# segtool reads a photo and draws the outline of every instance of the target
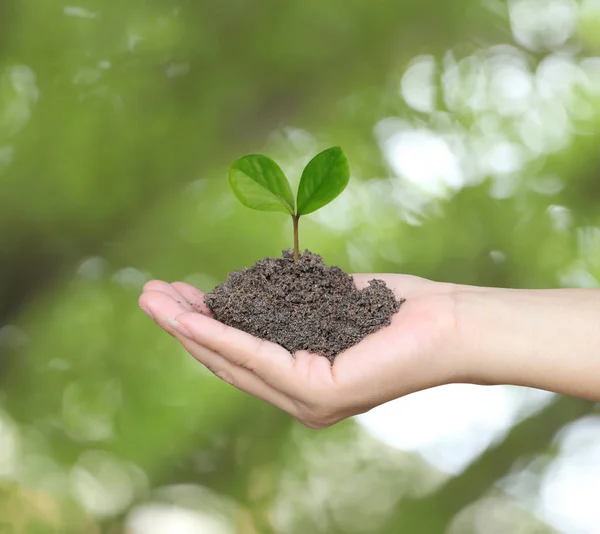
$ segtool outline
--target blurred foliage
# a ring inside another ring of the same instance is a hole
[[[227,188],[226,165],[243,154],[262,151],[283,162],[286,173],[297,178],[309,156],[332,144],[345,147],[354,175],[345,195],[304,223],[301,244],[348,270],[408,272],[439,280],[516,287],[597,286],[600,279],[600,158],[600,12],[590,3],[563,2],[564,11],[538,16],[547,6],[545,0],[499,1],[271,0],[249,1],[133,0],[116,4],[86,0],[70,6],[47,0],[0,2],[0,472],[0,532],[140,532],[136,520],[145,506],[164,502],[220,519],[209,532],[269,533],[399,532],[493,532],[480,527],[502,518],[500,532],[544,533],[553,531],[495,486],[515,466],[547,453],[561,427],[595,409],[592,404],[563,398],[519,425],[459,476],[447,477],[416,457],[381,445],[351,421],[317,434],[303,428],[278,411],[215,380],[140,313],[135,303],[143,282],[151,278],[182,279],[208,290],[232,271],[291,245],[291,227],[285,216],[257,214],[238,206]]]

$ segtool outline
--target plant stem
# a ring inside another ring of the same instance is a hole
[[[298,227],[298,223],[300,216],[301,215],[293,215],[292,217],[293,221],[294,239],[294,261],[298,261],[299,257],[299,244]]]

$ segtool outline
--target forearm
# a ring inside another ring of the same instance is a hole
[[[526,290],[464,288],[457,290],[456,299],[457,326],[465,356],[465,365],[470,382],[484,384],[510,384],[528,386],[600,401],[600,291],[575,289],[555,290]]]

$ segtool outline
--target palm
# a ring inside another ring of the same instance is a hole
[[[139,302],[143,309],[150,309],[158,324],[176,336],[190,353],[220,377],[241,389],[270,402],[287,411],[309,426],[318,427],[326,426],[402,395],[444,383],[447,378],[433,361],[438,345],[444,342],[445,334],[452,326],[452,311],[451,286],[405,275],[362,275],[355,275],[356,286],[361,287],[374,277],[382,279],[399,295],[407,299],[398,313],[393,316],[391,325],[369,336],[356,345],[337,356],[333,365],[324,357],[303,351],[297,352],[293,357],[281,347],[220,324],[206,316],[210,314],[203,301],[203,293],[187,284],[155,281],[147,283]],[[186,327],[192,340],[175,330],[178,323]]]

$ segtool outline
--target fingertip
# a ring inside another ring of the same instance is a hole
[[[144,284],[142,290],[143,292],[152,291],[163,291],[170,285],[166,282],[161,280],[150,280]]]
[[[203,292],[194,286],[188,283],[181,281],[174,281],[176,282],[172,282],[172,285],[176,287],[179,291],[179,289],[191,291],[198,293],[203,294]]]
[[[149,291],[145,291],[139,296],[138,300],[138,304],[142,309],[147,308],[148,308],[150,296],[149,294],[150,292]]]
[[[187,311],[180,301],[173,297],[173,296],[161,291],[151,290],[146,292],[140,297],[139,302],[140,307],[145,310],[148,310],[156,320],[160,322],[176,317],[186,311]]]
[[[156,308],[161,295],[164,295],[164,293],[154,290],[147,290],[139,296],[138,302],[139,306],[143,309],[152,312],[152,308]]]
[[[154,319],[154,316],[152,312],[151,312],[147,302],[147,298],[145,298],[146,293],[143,293],[138,299],[138,304],[141,310],[152,319]]]

